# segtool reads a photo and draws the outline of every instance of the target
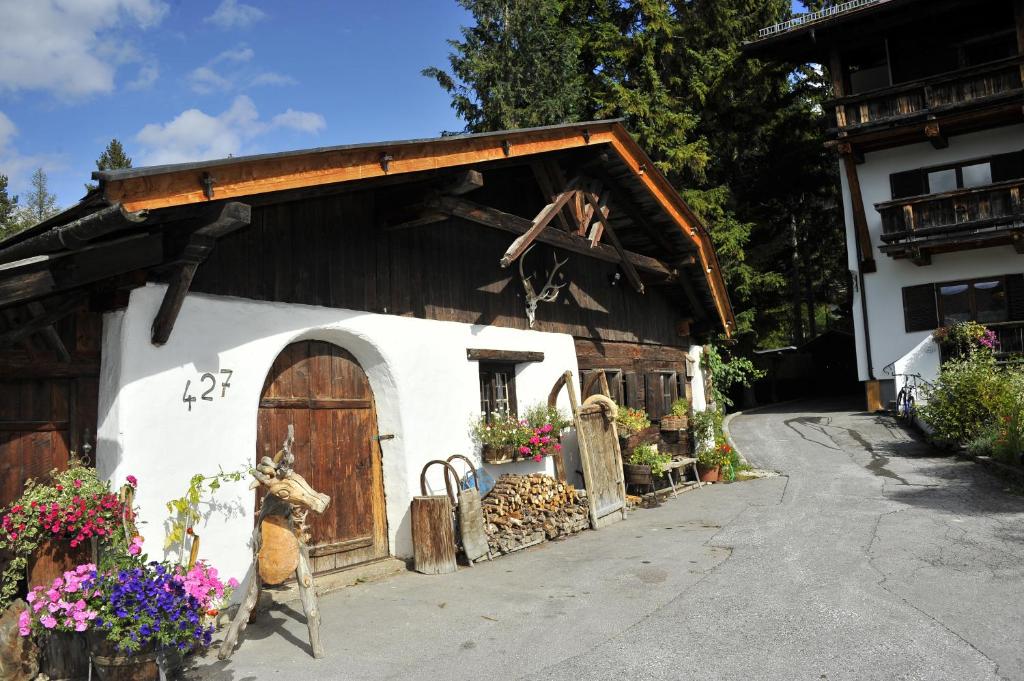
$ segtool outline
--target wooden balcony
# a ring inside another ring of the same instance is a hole
[[[995,332],[998,340],[997,355],[1002,360],[1017,358],[1024,354],[1024,321],[1010,321],[1012,322],[991,323],[985,325]]]
[[[987,116],[1013,121],[1020,117],[1024,93],[1022,85],[1022,67],[1024,56],[1016,57],[865,93],[838,98],[828,103],[834,110],[834,127],[830,132],[833,137],[850,138],[891,134],[893,128],[913,126],[922,139],[942,139],[947,131],[942,129],[942,118],[950,119],[954,127],[975,124]]]
[[[876,210],[881,214],[883,230],[881,251],[895,258],[910,258],[920,265],[929,264],[932,253],[1010,244],[1020,253],[1024,253],[1024,178],[980,187],[901,199],[875,204]]]

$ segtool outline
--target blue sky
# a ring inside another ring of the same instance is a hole
[[[32,169],[43,166],[62,207],[80,199],[96,158],[113,136],[121,139],[136,166],[347,143],[432,136],[463,127],[450,108],[448,96],[419,72],[428,65],[446,66],[449,39],[470,19],[454,0],[399,0],[311,2],[296,0],[0,0],[0,13],[7,25],[0,46],[0,173],[9,175],[12,193],[24,193]]]

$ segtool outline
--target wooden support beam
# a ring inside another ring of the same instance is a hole
[[[547,166],[541,159],[530,163],[530,167],[536,181],[546,201],[550,203],[555,201],[560,193],[555,187],[554,181],[549,174]],[[557,215],[560,226],[566,231],[571,231],[573,223],[570,221],[571,213],[566,210],[564,211],[560,210]]]
[[[99,375],[100,365],[99,358],[74,359],[70,362],[51,361],[30,359],[20,359],[8,357],[0,357],[0,381],[26,379],[38,379],[41,375],[50,378],[62,378],[95,377]]]
[[[471,222],[517,234],[525,234],[532,225],[530,220],[489,207],[483,206],[464,199],[449,197],[440,197],[429,202],[430,206],[446,212],[451,215]],[[591,248],[589,242],[576,236],[557,230],[547,230],[539,235],[536,240],[552,246],[607,262],[618,263],[622,260],[614,248],[601,244]],[[666,277],[672,275],[672,270],[657,259],[627,251],[626,256],[637,269]]]
[[[603,236],[610,211],[608,204],[609,196],[609,192],[602,193],[596,204],[586,200],[586,207],[591,218],[599,218],[595,221],[588,238],[593,246],[600,242]]]
[[[579,184],[578,180],[573,180],[551,203],[547,204],[533,220],[530,228],[512,243],[500,261],[501,267],[507,268],[520,257],[547,227],[558,212],[577,192]]]
[[[444,195],[460,196],[484,187],[484,178],[482,172],[472,169],[468,169],[459,173],[453,178],[442,186],[440,193]]]
[[[1011,242],[1015,251],[1019,254],[1024,254],[1024,232],[1020,231],[1014,231],[1011,236]]]
[[[865,273],[872,273],[876,271],[876,267],[873,252],[856,164],[850,144],[839,144],[839,150],[841,154],[849,191],[854,224],[855,240],[858,247],[858,254],[860,270]]]
[[[580,196],[576,194],[563,209],[563,213],[569,222],[572,230],[579,230],[582,217],[582,207],[584,202]],[[567,180],[557,160],[551,156],[543,160],[546,167],[555,187],[564,191],[570,184]]]
[[[14,329],[10,329],[0,334],[0,347],[5,347],[13,344],[47,328],[55,334],[52,325],[73,312],[84,302],[86,297],[86,293],[78,293],[48,310],[40,303],[36,303],[32,309],[34,316],[27,322]],[[59,346],[63,349],[62,353],[58,352],[61,361],[71,361],[71,355],[61,342]],[[59,336],[56,342],[60,342]]]
[[[171,277],[165,294],[152,325],[151,343],[158,346],[165,344],[169,338],[197,268],[208,256],[218,239],[250,223],[251,219],[251,209],[248,205],[236,202],[229,202],[220,207],[216,216],[207,224],[193,232],[182,254],[180,264]]]
[[[931,264],[931,253],[918,248],[911,248],[908,254],[913,263],[918,266],[927,266]]]
[[[705,304],[699,298],[697,294],[696,289],[691,280],[688,272],[684,271],[680,273],[678,281],[681,285],[688,301],[692,312],[698,321],[707,321],[707,313],[705,309]]]
[[[677,246],[673,245],[663,231],[651,223],[644,217],[641,209],[631,197],[624,191],[620,191],[611,177],[603,169],[596,169],[596,174],[610,193],[611,200],[617,209],[624,212],[634,224],[638,227],[665,253],[674,253],[681,249]]]
[[[152,266],[161,262],[163,253],[163,235],[139,234],[87,247],[73,252],[32,257],[0,266],[0,307],[29,301],[62,291],[76,288],[138,269]]]
[[[516,351],[502,350],[481,349],[469,348],[467,351],[467,359],[470,361],[489,361],[523,363],[542,362],[545,356],[543,352]]]
[[[61,361],[71,361],[71,354],[60,339],[60,335],[54,327],[51,323],[38,331],[50,349],[54,351]],[[46,309],[40,301],[34,299],[29,305],[29,311],[33,313],[37,318],[46,314]]]
[[[596,217],[616,252],[621,259],[621,265],[630,283],[638,293],[644,294],[644,285],[632,264],[626,256],[624,250],[597,197],[589,193],[585,193],[585,198],[593,209]]]
[[[930,120],[925,123],[924,131],[925,135],[935,150],[942,149],[949,147],[949,142],[947,136],[942,133],[940,126],[937,120]]]
[[[417,216],[401,222],[388,225],[382,229],[386,232],[394,232],[423,226],[433,224],[446,220],[450,217],[445,213],[437,211],[425,211]]]

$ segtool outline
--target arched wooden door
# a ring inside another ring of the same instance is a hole
[[[388,546],[380,450],[373,396],[366,374],[353,356],[341,348],[325,342],[304,341],[289,345],[279,355],[265,381],[259,409],[257,441],[257,460],[263,456],[273,456],[282,446],[289,423],[295,427],[295,468],[316,490],[331,496],[331,504],[321,517],[310,514],[311,548],[314,572],[321,573],[388,556]]]

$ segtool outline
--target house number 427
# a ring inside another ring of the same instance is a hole
[[[199,400],[206,401],[213,401],[215,397],[215,393],[218,383],[217,376],[207,371],[200,376],[196,390],[199,391]],[[192,410],[193,403],[197,402],[197,397],[192,393],[193,389],[191,380],[187,380],[183,394],[182,401],[187,405],[188,411]],[[233,371],[228,369],[222,369],[218,372],[223,376],[220,382],[220,398],[226,397],[226,390],[231,387],[230,381]]]

